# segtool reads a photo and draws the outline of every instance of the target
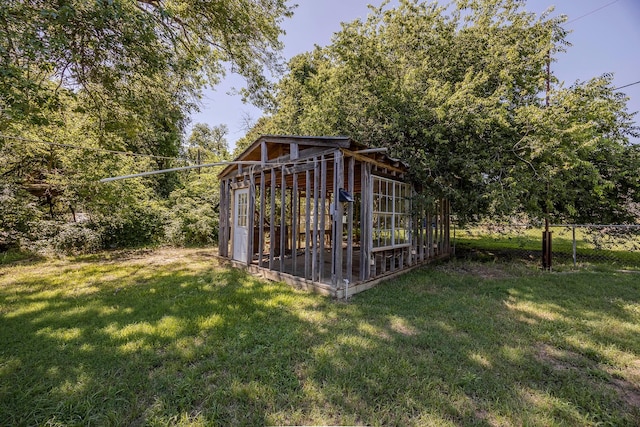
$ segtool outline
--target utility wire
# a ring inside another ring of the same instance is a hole
[[[570,24],[588,16],[589,16],[601,10],[618,2],[620,0],[614,0],[602,6],[582,15],[575,18],[566,22],[566,24]],[[632,83],[617,87],[612,90],[617,90],[628,87],[638,84],[640,84],[640,80]]]
[[[638,84],[640,84],[640,81],[637,81],[635,82],[621,86],[615,88],[612,90],[616,90],[632,86]]]
[[[25,138],[8,135],[0,134],[0,138],[11,139],[26,142],[40,143],[52,146],[56,146],[75,149],[99,152],[124,155],[136,157],[144,157],[162,159],[184,161],[184,159],[173,157],[161,156],[123,151],[105,149],[93,147],[85,147],[69,144],[59,143],[48,141]]]
[[[604,5],[585,14],[571,20],[567,21],[566,25],[567,24],[570,24],[588,16],[618,2],[620,0],[615,0]]]

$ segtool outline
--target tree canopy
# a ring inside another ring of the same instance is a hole
[[[129,85],[138,81],[147,88],[162,89],[178,97],[196,91],[206,83],[215,84],[225,71],[225,64],[248,79],[248,93],[258,100],[265,83],[264,68],[278,67],[277,51],[282,47],[278,38],[282,31],[279,25],[284,16],[291,16],[291,8],[282,0],[245,0],[212,2],[204,0],[95,0],[4,0],[0,15],[0,100],[3,121],[28,119],[37,122],[46,119],[44,110],[57,107],[59,90],[65,88],[75,92],[81,89],[92,94],[95,102],[103,101],[106,96],[124,105],[130,95]]]
[[[524,11],[524,0],[458,0],[447,6],[413,0],[401,0],[399,6],[372,8],[367,19],[344,24],[329,46],[296,56],[289,62],[289,70],[277,87],[276,106],[264,127],[280,133],[347,135],[373,146],[388,146],[392,154],[409,163],[412,176],[429,190],[427,194],[450,197],[460,218],[475,219],[483,216],[525,213],[535,218],[547,217],[556,221],[633,221],[635,203],[639,202],[637,170],[638,148],[628,143],[628,137],[637,133],[623,93],[613,91],[610,74],[564,88],[547,68],[568,47],[563,16],[551,18],[550,11],[540,16]],[[552,87],[547,93],[547,80]]]
[[[280,67],[281,21],[293,13],[284,0],[2,0],[0,10],[0,175],[0,195],[7,203],[1,208],[0,249],[21,239],[44,240],[62,235],[70,223],[77,223],[68,235],[81,229],[80,240],[92,233],[102,246],[146,243],[162,233],[163,224],[170,220],[168,210],[177,199],[169,197],[186,185],[176,173],[108,185],[97,184],[98,178],[176,166],[194,160],[189,155],[199,147],[204,156],[226,156],[225,129],[195,126],[195,133],[202,131],[186,149],[182,147],[190,112],[197,110],[201,90],[207,85],[215,85],[226,72],[232,71],[245,77],[247,84],[244,95],[253,102],[263,102],[269,85],[266,76]],[[113,151],[132,153],[124,156]]]

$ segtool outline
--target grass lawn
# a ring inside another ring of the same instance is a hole
[[[242,425],[287,424],[453,425],[640,425],[640,274],[599,271],[544,273],[524,265],[454,261],[411,272],[354,297],[348,304],[297,290],[282,284],[265,282],[219,265],[207,249],[164,249],[51,260],[17,261],[0,266],[0,425]]]
[[[457,229],[455,239],[456,249],[462,252],[479,251],[481,258],[510,258],[514,259],[527,258],[531,260],[540,261],[542,250],[542,229],[505,227],[504,229],[491,229],[484,227],[478,227],[467,229]],[[615,231],[610,231],[591,230],[591,234],[583,228],[576,228],[576,248],[577,264],[580,268],[589,267],[612,267],[618,269],[627,269],[640,270],[640,238],[637,233],[620,234],[616,235]],[[564,269],[573,267],[573,245],[572,230],[567,227],[552,227],[553,239],[553,262],[554,268]]]

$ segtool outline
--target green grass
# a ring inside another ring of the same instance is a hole
[[[34,261],[42,259],[37,255],[13,249],[4,252],[0,252],[0,266],[7,264],[13,264],[19,261],[25,262],[26,261]]]
[[[281,424],[454,425],[638,425],[640,419],[640,278],[637,274],[585,271],[566,273],[545,273],[517,264],[454,262],[417,270],[354,297],[348,304],[261,280],[219,265],[206,249],[164,250],[163,249],[0,266],[0,425],[248,425]]]
[[[542,229],[532,228],[506,228],[502,230],[491,230],[484,227],[456,230],[455,247],[462,252],[477,251],[481,258],[527,258],[537,262],[542,250]],[[578,267],[586,267],[640,270],[640,241],[637,235],[623,235],[619,236],[595,233],[591,235],[582,228],[576,228],[576,250]],[[552,227],[553,257],[555,267],[565,268],[573,265],[573,241],[571,229],[566,227]]]

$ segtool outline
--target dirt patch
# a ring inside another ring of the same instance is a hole
[[[538,347],[536,355],[537,360],[550,366],[556,371],[579,370],[580,366],[584,367],[587,359],[577,353],[567,350],[559,349],[545,344]]]
[[[101,252],[97,254],[80,256],[66,259],[64,260],[76,263],[120,263],[124,261],[131,261],[132,265],[137,263],[163,265],[187,260],[200,261],[207,259],[214,259],[217,255],[217,248],[186,248],[163,247],[159,248],[121,249],[110,251]]]
[[[604,385],[609,389],[614,391],[622,401],[633,408],[640,409],[640,389],[636,380],[640,376],[637,371],[640,371],[640,362],[629,367],[622,372],[620,371],[613,372],[610,367],[602,364],[598,364],[583,356],[575,352],[568,350],[559,349],[545,344],[538,347],[535,357],[539,361],[549,366],[556,371],[571,371],[578,374],[584,379],[593,382],[593,379],[589,378],[585,372],[586,369],[596,369],[607,373],[610,378]]]
[[[512,265],[500,263],[490,263],[468,262],[461,263],[451,262],[451,263],[439,265],[436,269],[450,274],[468,275],[485,279],[501,279],[519,276],[515,272]]]
[[[624,401],[629,405],[638,409],[640,409],[640,390],[630,382],[626,380],[617,378],[612,380],[612,384],[610,384],[616,391],[618,395]]]

